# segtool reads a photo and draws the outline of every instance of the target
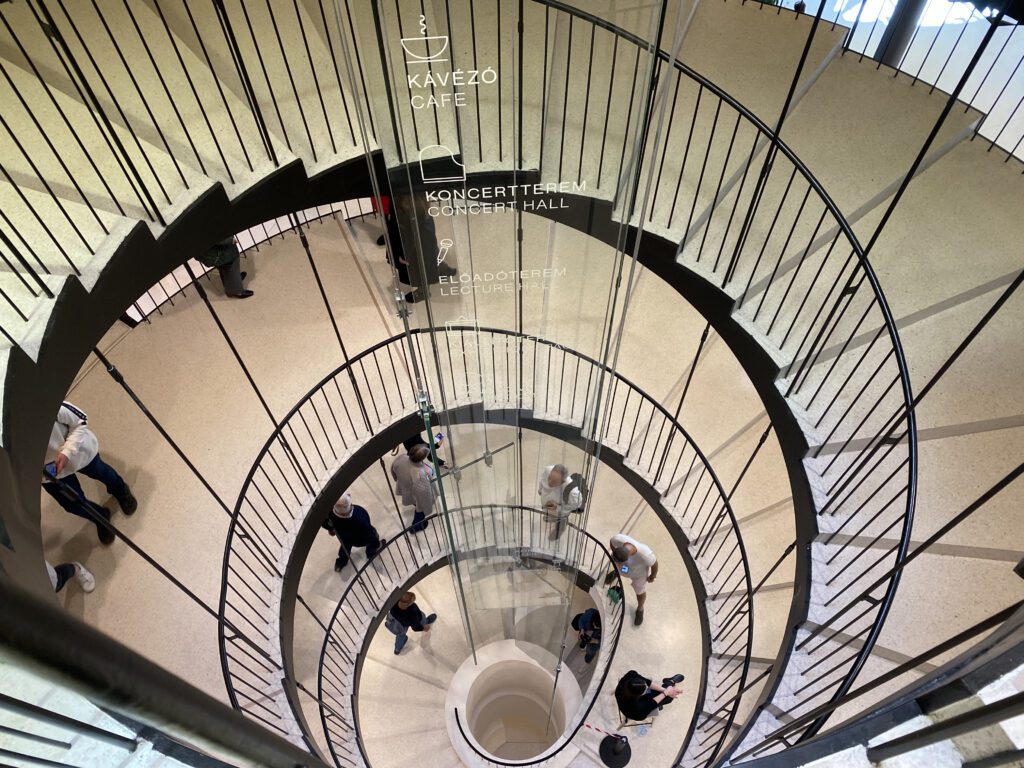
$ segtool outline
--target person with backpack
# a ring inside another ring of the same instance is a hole
[[[538,493],[545,516],[551,526],[550,539],[557,540],[563,533],[569,514],[581,512],[587,496],[586,480],[578,473],[570,474],[564,464],[548,465],[542,472],[538,482]]]
[[[600,647],[602,636],[602,626],[600,612],[595,608],[590,608],[574,616],[571,621],[571,626],[578,634],[579,648],[585,651],[584,662],[589,664],[593,661]]]

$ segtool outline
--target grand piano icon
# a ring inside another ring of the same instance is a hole
[[[429,184],[464,182],[466,177],[465,168],[456,158],[447,146],[436,144],[423,147],[419,153],[419,167],[423,182]]]

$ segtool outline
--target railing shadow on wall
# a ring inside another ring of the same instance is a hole
[[[421,348],[429,331],[413,331],[411,339],[430,391],[437,391],[442,383],[453,396],[446,406],[483,408],[478,417],[486,421],[486,412],[521,411],[536,419],[572,425],[578,436],[601,370],[615,379],[607,391],[615,419],[606,426],[603,443],[622,455],[625,466],[652,485],[662,504],[683,529],[702,540],[691,547],[705,581],[711,625],[704,641],[709,650],[727,657],[717,666],[712,695],[702,696],[689,743],[700,746],[694,764],[708,764],[723,745],[745,693],[753,628],[753,592],[745,550],[726,494],[703,454],[667,410],[618,374],[590,358],[548,341],[503,330],[456,326],[433,331],[444,370],[423,364],[435,358]],[[292,545],[308,511],[336,472],[358,449],[389,424],[418,413],[415,390],[406,379],[411,368],[410,341],[402,334],[369,348],[326,377],[287,414],[254,463],[236,504],[226,544],[220,612],[229,627],[243,628],[244,632],[220,632],[224,674],[232,704],[280,733],[290,733],[296,718],[288,701],[280,693],[287,649],[274,649],[281,613],[298,608],[280,605],[276,587],[289,563]],[[447,353],[469,333],[476,333],[485,363],[482,377],[466,377],[461,356]],[[517,363],[525,360],[521,395]],[[253,645],[266,649],[254,658]]]
[[[945,0],[926,0],[922,3],[899,2],[887,17],[887,4],[844,0],[827,4],[822,20],[848,28],[842,44],[842,54],[854,55],[892,71],[892,77],[902,74],[910,78],[912,87],[919,82],[931,92],[951,93],[966,61],[970,59],[987,25],[995,22],[995,10],[992,6],[980,11],[976,3]],[[1017,77],[1024,65],[1024,34],[1021,30],[1021,19],[1007,16],[1001,23],[1003,28],[962,95],[966,106],[978,110],[983,116],[973,128],[972,139],[980,136],[989,141],[989,151],[997,146],[1006,153],[1004,163],[1013,158],[1024,161],[1024,80]],[[772,3],[759,3],[763,9],[791,12],[800,0],[780,0]],[[803,3],[801,13],[812,17],[819,7],[813,2]]]

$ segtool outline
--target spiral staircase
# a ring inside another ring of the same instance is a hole
[[[373,765],[363,743],[359,683],[385,599],[446,562],[451,550],[440,537],[397,567],[401,542],[393,542],[387,581],[369,565],[358,572],[332,610],[310,604],[302,570],[333,499],[423,424],[409,370],[424,371],[441,423],[519,426],[593,454],[653,509],[692,586],[702,641],[689,727],[671,737],[672,765],[709,766],[761,758],[795,766],[821,729],[863,715],[924,673],[904,673],[853,702],[847,695],[1019,600],[1013,567],[963,550],[1020,551],[1018,466],[1022,404],[1015,364],[1021,355],[1022,184],[1013,136],[1018,69],[1001,67],[1018,27],[993,25],[985,56],[948,57],[928,88],[911,62],[891,71],[849,49],[858,28],[777,7],[726,0],[623,8],[543,2],[508,3],[244,2],[14,0],[0,5],[0,87],[3,91],[0,157],[0,327],[3,331],[3,569],[9,580],[51,600],[41,559],[37,467],[53,411],[109,328],[147,289],[215,241],[282,216],[314,267],[315,235],[293,212],[380,193],[385,169],[412,168],[425,146],[458,147],[468,187],[530,184],[537,202],[562,197],[569,206],[532,209],[550,225],[604,245],[609,276],[618,257],[698,313],[706,330],[686,336],[691,378],[712,332],[724,345],[768,421],[743,458],[726,467],[671,403],[648,393],[663,390],[664,379],[626,355],[622,364],[519,329],[424,321],[409,333],[368,336],[357,322],[338,335],[344,364],[298,382],[286,414],[278,418],[237,356],[272,425],[241,483],[215,498],[229,518],[222,562],[201,565],[220,576],[214,609],[228,701],[242,715],[315,759],[341,766]],[[450,40],[452,68],[477,71],[482,81],[463,110],[415,108],[413,87],[384,37],[411,35],[421,21]],[[604,649],[583,706],[545,764],[595,765],[582,725],[601,708],[618,642]],[[766,536],[749,501],[747,471],[763,449],[791,496],[780,507],[792,517]],[[430,353],[469,331],[486,352],[476,385],[461,360]],[[963,509],[991,514],[990,523],[961,527],[947,557],[926,550]],[[299,645],[320,648],[316,691],[297,674]],[[629,304],[635,278],[627,266],[619,309],[629,317],[655,310]],[[998,144],[986,142],[988,115],[1009,113]],[[647,328],[633,339],[654,349],[672,333]],[[593,394],[614,418],[595,432]],[[921,731],[946,717],[935,708],[908,726]],[[1005,728],[996,753],[1020,746]],[[508,553],[536,543],[500,540]],[[974,635],[932,660],[943,664]],[[437,758],[457,765],[463,753],[453,749]],[[940,759],[965,763],[963,746]],[[780,589],[763,589],[773,575],[784,575]],[[508,764],[477,754],[469,764]]]

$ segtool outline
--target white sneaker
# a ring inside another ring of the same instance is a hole
[[[96,586],[95,576],[85,566],[78,562],[73,563],[76,569],[75,578],[77,580],[84,592],[89,593],[93,592]]]

